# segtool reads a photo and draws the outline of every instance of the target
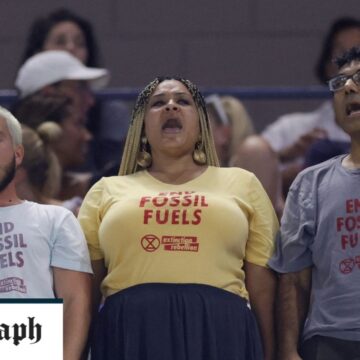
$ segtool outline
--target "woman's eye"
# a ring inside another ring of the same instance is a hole
[[[190,102],[186,99],[179,99],[178,102],[180,105],[189,105]]]
[[[158,107],[163,105],[164,103],[164,101],[160,100],[153,102],[151,106],[154,107]]]

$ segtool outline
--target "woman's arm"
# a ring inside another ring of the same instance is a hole
[[[264,360],[271,360],[275,359],[275,332],[274,321],[275,305],[276,283],[276,275],[271,269],[250,263],[245,260],[244,264],[246,288],[249,294],[250,305],[256,317],[262,339],[264,354]]]
[[[92,311],[93,317],[98,311],[99,307],[102,297],[102,295],[100,289],[101,283],[107,274],[107,270],[105,266],[103,258],[99,260],[93,260],[91,264],[92,264],[93,273],[94,273],[92,284],[91,296],[92,302]]]

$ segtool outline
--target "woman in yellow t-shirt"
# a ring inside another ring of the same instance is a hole
[[[97,310],[102,295],[106,301],[96,317],[92,342],[92,359],[155,360],[258,360],[274,358],[274,338],[273,319],[275,276],[267,266],[267,262],[273,251],[274,236],[278,227],[275,213],[264,190],[253,174],[238,168],[220,168],[218,162],[204,101],[196,86],[187,80],[175,78],[156,78],[141,92],[135,105],[122,159],[119,176],[103,178],[93,186],[85,198],[79,214],[79,219],[88,242],[94,273],[94,303]]]

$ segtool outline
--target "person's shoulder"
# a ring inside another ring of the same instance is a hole
[[[65,207],[59,204],[60,205],[50,204],[41,204],[33,202],[32,204],[33,208],[36,208],[38,212],[50,215],[56,217],[62,216],[66,216],[70,214],[73,215],[73,213]]]
[[[94,183],[90,189],[91,190],[95,189],[98,190],[102,189],[110,184],[113,184],[118,182],[120,177],[121,176],[115,175],[111,176],[104,176],[102,177]]]
[[[56,224],[60,224],[66,219],[70,218],[75,219],[74,215],[71,211],[60,205],[46,204],[41,204],[34,202],[26,201],[26,221],[33,221],[45,226],[46,223],[50,226]]]
[[[308,176],[312,174],[316,174],[320,172],[327,171],[328,169],[336,167],[341,164],[341,159],[342,159],[344,155],[338,155],[318,164],[308,167],[302,170],[299,174],[301,176]]]
[[[308,187],[312,184],[318,185],[319,181],[325,178],[325,175],[337,167],[341,165],[341,160],[344,155],[339,155],[323,162],[309,167],[301,171],[296,177],[290,189],[290,190],[298,187],[302,187],[306,186]]]
[[[103,191],[110,188],[119,187],[130,186],[135,183],[141,181],[142,181],[147,178],[145,171],[139,171],[132,174],[124,175],[118,175],[103,177],[98,181],[94,184],[92,188]]]
[[[216,175],[224,179],[228,178],[242,180],[242,181],[247,180],[249,181],[255,177],[255,175],[251,172],[242,168],[238,167],[211,167],[210,171],[211,170],[210,174],[211,176]]]
[[[249,171],[242,168],[233,166],[226,167],[218,166],[220,167],[214,166],[209,166],[210,171],[211,171],[214,173],[222,174],[227,175],[233,174],[237,175],[242,174],[252,174]]]
[[[118,184],[135,181],[140,178],[146,177],[145,176],[145,171],[138,171],[134,173],[126,175],[117,175],[109,176],[101,178],[98,182],[99,183],[103,186],[105,186],[109,184]]]

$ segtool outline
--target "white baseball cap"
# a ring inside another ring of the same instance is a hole
[[[75,57],[66,51],[58,50],[49,50],[37,54],[29,58],[19,69],[15,82],[15,86],[19,92],[19,96],[23,98],[32,94],[47,86],[63,80],[84,80],[88,81],[92,89],[96,90],[106,86],[110,78],[108,70],[101,68],[95,68],[87,67],[83,64]]]

